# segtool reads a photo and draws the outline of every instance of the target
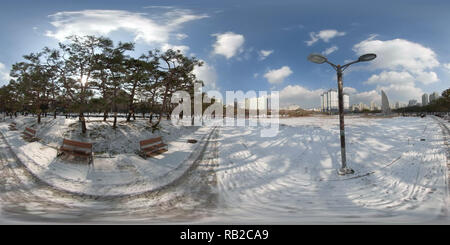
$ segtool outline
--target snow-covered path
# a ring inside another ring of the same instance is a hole
[[[280,133],[274,138],[261,138],[259,127],[224,127],[215,129],[209,136],[206,144],[201,149],[202,155],[182,177],[170,185],[157,191],[130,197],[99,199],[73,195],[55,190],[36,180],[19,164],[6,144],[0,138],[0,185],[2,213],[1,222],[66,222],[187,223],[278,224],[327,223],[450,223],[448,211],[448,147],[443,136],[442,125],[436,119],[428,118],[401,118],[383,119],[349,118],[346,122],[348,165],[356,171],[355,175],[341,177],[336,174],[340,157],[338,121],[333,118],[281,119]]]
[[[0,137],[0,192],[1,208],[0,223],[56,222],[69,223],[107,223],[111,222],[118,223],[158,223],[191,222],[210,215],[209,210],[214,210],[218,207],[217,196],[217,179],[213,168],[217,165],[216,141],[217,133],[214,129],[210,134],[206,144],[200,148],[203,157],[195,160],[191,167],[176,181],[159,190],[126,197],[95,197],[84,195],[77,195],[57,190],[33,177],[15,156],[12,150],[6,143],[4,137]]]

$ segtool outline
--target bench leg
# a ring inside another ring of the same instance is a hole
[[[62,151],[58,151],[57,153],[57,157],[59,157],[64,153]]]

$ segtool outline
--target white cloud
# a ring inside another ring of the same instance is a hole
[[[416,80],[422,83],[423,84],[427,85],[432,83],[440,81],[436,73],[432,71],[417,71],[415,75],[416,75]]]
[[[106,36],[117,31],[125,31],[133,34],[135,42],[142,42],[151,45],[155,44],[160,45],[167,44],[170,40],[172,33],[181,27],[184,23],[208,17],[207,15],[196,15],[187,10],[174,9],[162,15],[150,18],[150,16],[145,14],[118,10],[89,10],[66,12],[59,12],[49,16],[52,19],[51,24],[56,30],[52,31],[47,31],[46,35],[62,42],[67,37],[73,35],[85,36],[86,35],[102,35]]]
[[[350,87],[344,87],[343,90],[343,92],[349,94],[353,94],[357,92],[358,91],[354,88]]]
[[[279,69],[273,70],[269,70],[264,76],[269,82],[269,83],[273,84],[278,83],[282,83],[286,77],[287,77],[293,73],[291,69],[287,66],[284,66]]]
[[[334,45],[334,46],[331,47],[322,52],[324,55],[328,55],[338,50],[338,47]]]
[[[333,38],[346,35],[346,33],[344,32],[340,32],[336,30],[332,29],[329,29],[325,30],[321,30],[319,33],[311,32],[310,35],[311,40],[307,41],[306,42],[307,45],[310,46],[317,42],[317,41],[322,40],[325,42],[329,42]]]
[[[266,59],[266,58],[274,52],[273,50],[262,50],[258,52],[259,56],[259,59],[262,60]]]
[[[415,79],[410,73],[403,71],[405,72],[389,71],[384,71],[379,74],[375,74],[370,77],[366,82],[363,83],[368,84],[409,84],[414,83]]]
[[[344,93],[348,94],[350,99],[350,105],[354,104],[358,104],[361,102],[369,106],[371,102],[373,102],[379,104],[381,103],[381,95],[378,90],[373,90],[361,92],[358,92],[356,88],[350,87],[344,87],[343,89]]]
[[[388,97],[390,104],[395,104],[396,101],[406,103],[411,99],[415,99],[420,100],[423,91],[419,88],[414,87],[412,84],[391,84],[389,85],[379,86],[375,89],[367,91],[360,92],[356,89],[351,87],[344,87],[344,93],[349,94],[350,101],[350,105],[362,103],[369,105],[373,102],[376,104],[381,105],[381,90],[384,90]],[[327,90],[322,89],[312,90],[307,89],[299,85],[289,85],[280,90],[280,107],[286,107],[293,104],[299,105],[303,108],[316,108],[320,107],[320,95]]]
[[[188,46],[182,45],[176,45],[164,44],[161,48],[162,51],[164,52],[168,50],[169,49],[175,50],[175,51],[179,50],[181,53],[186,54],[189,50],[190,48]]]
[[[232,33],[234,32],[228,32],[224,33],[212,34],[216,37],[216,41],[213,46],[214,50],[213,53],[216,54],[225,56],[228,60],[234,56],[243,51],[242,47],[245,41],[245,39],[243,35]]]
[[[8,84],[11,78],[9,74],[9,71],[6,66],[2,63],[0,63],[0,86]]]
[[[299,85],[289,85],[280,90],[280,107],[286,107],[293,104],[299,105],[303,108],[320,108],[320,95],[327,90],[322,89],[310,90],[303,87]],[[373,90],[361,92],[358,92],[355,88],[349,87],[344,87],[344,92],[349,94],[350,101],[350,105],[354,104],[358,104],[361,102],[369,106],[371,102],[381,105],[381,96],[380,89]],[[392,101],[390,96],[395,97],[397,92],[395,88],[383,88],[388,95],[389,99],[391,103],[396,103]]]
[[[188,37],[188,35],[183,33],[179,33],[175,35],[175,36],[177,40],[182,40]]]
[[[420,101],[421,97],[424,93],[421,89],[416,87],[412,84],[392,84],[390,85],[377,87],[377,90],[381,91],[382,90],[385,92],[389,100],[390,104],[393,104],[398,101],[400,102],[407,103],[409,100],[414,99]]]
[[[356,89],[354,93],[349,93],[349,99],[350,105],[357,104],[358,104],[361,102],[367,105],[370,105],[372,101],[373,102],[379,105],[381,104],[381,93],[380,93],[376,90],[365,91],[363,92],[357,92]]]
[[[309,90],[301,86],[297,85],[288,85],[280,91],[279,95],[280,101],[280,108],[286,107],[293,104],[298,105],[302,108],[316,108],[320,106],[320,94],[325,91],[321,89],[315,90]]]
[[[409,100],[414,99],[420,100],[421,97],[424,92],[421,89],[414,86],[414,83],[399,83],[395,84],[382,84],[378,85],[375,89],[369,91],[359,92],[355,89],[350,87],[344,87],[344,92],[349,94],[350,100],[350,104],[357,104],[361,102],[369,106],[371,102],[381,105],[381,90],[383,90],[386,94],[391,105],[396,103],[397,102],[407,103]]]
[[[450,70],[450,63],[446,63],[442,65],[444,66],[443,67],[447,69],[449,72]]]
[[[422,89],[416,85],[421,84],[426,85],[440,81],[437,74],[432,70],[440,66],[436,53],[431,49],[420,44],[403,39],[381,40],[377,40],[377,35],[371,35],[369,38],[353,46],[353,49],[358,56],[366,53],[373,53],[377,54],[377,58],[367,64],[367,68],[374,70],[381,70],[380,74],[374,74],[364,83],[375,85],[378,92],[384,89],[391,104],[397,101],[405,103],[412,99],[419,99],[423,93]]]
[[[203,60],[200,60],[203,62],[203,66],[200,67],[196,66],[193,71],[194,75],[196,76],[198,80],[202,80],[204,83],[206,90],[217,89],[217,81],[218,77],[216,71],[214,67],[208,64]]]
[[[431,70],[440,65],[433,50],[417,43],[402,39],[396,39],[384,41],[373,39],[377,36],[371,36],[370,38],[354,45],[353,50],[359,55],[369,53],[373,53],[377,54],[377,58],[369,63],[368,67],[372,69],[384,69],[390,71],[407,72],[413,76],[415,80],[424,84],[428,84],[436,82],[439,80],[436,73]]]

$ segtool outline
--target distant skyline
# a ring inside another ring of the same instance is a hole
[[[22,60],[22,56],[31,52],[39,52],[44,46],[54,47],[68,35],[100,35],[109,37],[116,41],[132,41],[136,43],[135,57],[154,48],[165,50],[169,48],[179,49],[187,55],[197,57],[205,62],[204,66],[195,70],[196,75],[206,83],[208,89],[216,89],[223,93],[228,90],[280,91],[280,107],[296,104],[304,108],[320,108],[320,94],[336,86],[336,72],[327,64],[319,65],[307,61],[306,56],[311,53],[323,53],[334,63],[341,64],[357,59],[360,54],[375,53],[379,56],[374,61],[354,65],[344,72],[344,91],[350,95],[350,104],[375,102],[381,105],[381,90],[385,91],[391,103],[399,102],[406,103],[413,98],[420,102],[424,93],[441,92],[450,87],[450,33],[448,28],[450,3],[446,1],[309,1],[288,0],[270,1],[266,0],[242,1],[176,1],[168,0],[92,1],[82,0],[69,2],[45,0],[39,1],[23,0],[3,1],[0,13],[0,86],[8,84],[11,65]]]

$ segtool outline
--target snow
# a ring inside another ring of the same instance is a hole
[[[0,123],[0,130],[20,161],[37,177],[58,190],[80,194],[118,196],[136,195],[116,200],[97,200],[86,197],[76,198],[38,185],[24,174],[25,170],[18,167],[10,168],[26,187],[29,196],[39,197],[38,201],[24,203],[27,217],[38,217],[45,220],[95,222],[234,224],[300,224],[331,223],[400,223],[407,224],[440,223],[449,224],[448,161],[448,150],[440,123],[448,125],[449,121],[433,117],[400,117],[384,118],[347,116],[346,121],[347,165],[356,171],[353,175],[339,176],[336,171],[340,166],[339,122],[337,116],[316,116],[310,117],[280,119],[279,133],[274,137],[261,137],[260,131],[269,119],[260,120],[257,127],[195,127],[175,126],[164,120],[161,132],[152,134],[143,120],[128,125],[122,119],[116,132],[111,129],[110,124],[98,121],[89,123],[90,132],[97,132],[84,138],[80,136],[74,119],[56,119],[44,118],[42,125],[35,125],[35,118],[17,117],[18,132],[8,131],[8,123]],[[95,158],[93,167],[64,158],[56,158],[56,149],[61,143],[63,137],[94,143]],[[157,157],[144,160],[135,154],[139,140],[161,135],[169,146],[169,151]],[[39,142],[27,143],[19,135],[26,125],[38,129]],[[14,166],[13,156],[6,152],[0,155],[0,161]],[[199,139],[197,144],[187,144],[186,139]],[[143,195],[137,195],[150,190],[162,190]],[[13,195],[12,202],[16,202],[14,193],[7,191],[5,195]],[[7,183],[14,181],[6,178]]]
[[[0,126],[0,130],[5,136],[8,143],[13,149],[19,160],[39,179],[55,188],[69,192],[79,194],[98,196],[109,196],[132,195],[152,191],[173,181],[183,173],[192,163],[196,147],[201,147],[201,139],[205,137],[210,130],[209,128],[189,127],[170,125],[169,121],[162,121],[161,130],[152,133],[146,121],[142,120],[131,123],[127,123],[121,118],[117,130],[113,130],[111,122],[93,121],[88,123],[88,131],[87,136],[82,136],[76,119],[66,119],[62,117],[54,118],[43,118],[42,124],[38,125],[35,118],[29,117],[20,117],[15,120],[18,131],[9,131],[6,122]],[[94,159],[94,165],[89,165],[81,159],[72,159],[73,157],[57,158],[57,149],[61,144],[63,138],[93,143]],[[164,143],[168,144],[168,152],[152,158],[144,159],[136,154],[139,149],[139,141],[158,136],[163,136]],[[38,142],[27,143],[20,135],[26,127],[31,127],[37,131]],[[187,139],[195,139],[200,141],[197,145],[187,143]]]
[[[441,129],[432,118],[399,118],[371,119],[356,117],[348,117],[346,121],[347,153],[347,164],[355,170],[355,175],[340,176],[335,172],[340,166],[340,151],[339,130],[337,117],[310,117],[300,118],[281,119],[280,133],[275,138],[260,138],[258,128],[222,128],[220,134],[220,162],[217,170],[219,192],[226,207],[226,222],[234,222],[238,220],[251,223],[282,223],[349,222],[431,222],[445,216],[448,208],[448,199],[446,173],[446,149],[442,141]]]

